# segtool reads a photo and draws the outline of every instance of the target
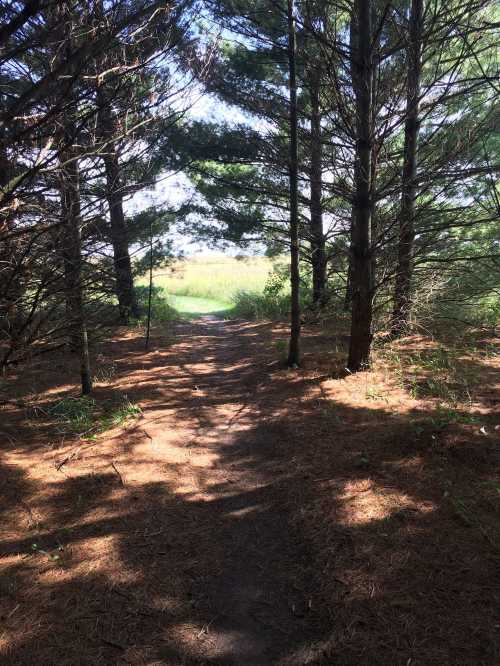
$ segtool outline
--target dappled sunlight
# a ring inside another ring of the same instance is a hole
[[[398,511],[411,510],[416,517],[420,514],[424,514],[435,509],[434,504],[430,503],[417,502],[407,495],[389,488],[380,487],[370,479],[351,480],[345,483],[343,488],[338,497],[339,503],[339,523],[348,526],[362,525],[376,521],[383,521]]]
[[[253,506],[247,506],[243,508],[234,510],[227,513],[227,517],[233,519],[242,519],[248,517],[252,518],[253,515],[260,512],[265,511],[268,507],[263,506],[258,504]]]
[[[341,375],[336,354],[327,355],[329,366],[316,363],[323,344],[328,349],[338,342],[317,332],[304,338],[304,367],[295,371],[283,369],[271,337],[285,335],[282,326],[199,321],[195,324],[180,322],[174,341],[145,353],[140,336],[120,337],[105,349],[110,368],[117,357],[115,373],[94,390],[98,404],[122,395],[143,411],[85,442],[58,434],[49,418],[35,421],[16,406],[8,406],[9,422],[22,424],[4,456],[2,471],[9,482],[4,508],[2,572],[17,585],[13,597],[5,597],[3,646],[22,663],[23,655],[35,648],[46,662],[64,651],[76,664],[81,650],[72,640],[82,632],[88,637],[86,649],[96,664],[116,663],[117,657],[135,663],[219,663],[239,655],[240,662],[269,663],[293,666],[303,663],[364,663],[355,647],[378,635],[377,649],[389,664],[398,651],[396,636],[428,635],[434,643],[459,640],[472,621],[455,609],[453,598],[467,594],[476,604],[475,630],[484,642],[492,622],[491,605],[478,603],[480,591],[494,578],[488,553],[495,538],[492,508],[496,493],[491,465],[495,432],[489,423],[467,421],[480,411],[476,402],[444,408],[427,396],[412,397],[399,376],[375,365],[371,371],[354,376]],[[57,398],[40,392],[40,406],[72,393],[71,383],[58,375]],[[452,620],[446,625],[426,625],[434,603]],[[498,379],[486,374],[481,401],[486,419],[488,397]],[[65,608],[64,643],[50,643],[55,627],[60,627],[61,608]],[[474,460],[476,478],[470,479],[468,460]],[[487,358],[481,372],[488,373],[493,359]],[[467,566],[467,579],[457,576]],[[19,632],[17,622],[30,628]]]

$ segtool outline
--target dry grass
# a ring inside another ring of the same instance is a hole
[[[170,268],[157,271],[154,277],[156,286],[163,287],[167,294],[215,300],[222,304],[231,303],[234,296],[238,291],[262,292],[269,274],[272,269],[272,261],[265,257],[251,257],[241,260],[231,257],[215,255],[211,256],[192,257],[174,264]]]

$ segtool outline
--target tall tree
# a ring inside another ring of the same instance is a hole
[[[309,173],[310,187],[310,232],[312,275],[312,300],[315,305],[324,305],[326,285],[326,273],[327,263],[323,222],[323,204],[322,200],[323,192],[323,146],[321,92],[323,76],[321,56],[313,39],[306,39],[305,46],[307,53],[303,54],[305,65],[305,80],[308,88],[310,101],[310,169]],[[309,35],[314,19],[312,6],[308,3],[305,9],[305,27]]]
[[[294,5],[293,0],[287,0],[288,44],[289,90],[290,135],[289,142],[290,155],[289,160],[290,214],[290,273],[291,295],[291,325],[288,358],[288,367],[294,367],[300,365],[300,332],[301,328],[300,313],[300,297],[299,244],[298,193],[298,128],[297,105],[296,56],[296,43]]]
[[[61,207],[61,218],[60,233],[64,266],[66,297],[66,311],[68,319],[69,334],[73,351],[78,353],[82,394],[91,393],[92,386],[86,317],[85,318],[82,273],[81,220],[79,161],[78,134],[78,100],[73,97],[71,89],[68,93],[66,108],[62,111],[60,122],[62,127],[61,146],[59,154],[59,168]],[[55,22],[55,32],[58,36],[54,48],[54,63],[58,64],[59,59],[64,58],[71,62],[74,48],[75,12],[75,4],[73,0],[63,0],[52,14]],[[69,74],[75,77],[76,71]]]
[[[406,106],[404,134],[404,145],[401,196],[401,204],[399,220],[398,265],[396,270],[394,304],[391,329],[393,334],[401,333],[407,328],[409,312],[411,305],[411,286],[413,254],[415,235],[415,201],[417,190],[417,152],[418,144],[420,91],[424,4],[423,0],[412,0],[409,21],[407,56],[408,61]]]
[[[117,138],[118,130],[113,113],[112,98],[106,88],[106,82],[98,83],[97,97],[98,113],[97,118],[99,138],[103,145],[101,153],[105,168],[106,194],[110,220],[110,236],[113,249],[113,257],[115,273],[116,295],[118,300],[120,320],[122,324],[128,324],[130,315],[137,316],[138,310],[133,287],[133,278],[129,247],[128,231],[124,213],[123,202],[124,185],[119,160],[119,154],[117,146]]]
[[[351,34],[353,38],[350,48],[351,56],[352,85],[355,97],[355,122],[356,132],[352,228],[351,233],[352,273],[352,313],[349,352],[347,367],[352,372],[358,371],[369,363],[372,338],[373,297],[372,252],[371,240],[373,208],[372,189],[373,110],[372,99],[373,84],[372,41],[372,0],[355,0],[351,18]]]

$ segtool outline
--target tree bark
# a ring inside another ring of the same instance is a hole
[[[421,71],[423,16],[423,0],[412,0],[409,23],[407,89],[402,186],[399,226],[398,261],[395,285],[394,306],[391,329],[392,335],[400,335],[407,329],[411,305],[411,295],[413,264],[413,252],[415,237],[415,208],[419,123],[419,106]]]
[[[294,0],[287,0],[288,37],[289,88],[290,110],[290,146],[289,169],[290,204],[290,253],[291,283],[291,326],[288,359],[288,367],[297,367],[300,363],[300,329],[301,331],[299,290],[300,284],[299,256],[298,211],[298,156],[297,133],[297,99],[296,76],[296,42],[294,8]]]
[[[313,282],[313,304],[321,306],[325,301],[326,275],[327,263],[325,249],[325,239],[323,229],[322,191],[322,145],[320,99],[320,72],[316,69],[310,73],[311,123],[311,131],[310,182],[310,215],[311,255]]]
[[[353,219],[351,230],[352,286],[352,312],[348,366],[350,372],[355,372],[367,366],[369,362],[372,338],[373,292],[371,231],[373,206],[372,201],[372,57],[371,49],[372,29],[372,0],[356,0],[351,19],[351,68],[356,110],[356,136],[354,178]]]
[[[83,302],[82,274],[81,235],[81,220],[78,164],[74,149],[69,148],[61,154],[61,221],[66,297],[66,309],[70,336],[72,347],[79,355],[82,394],[87,394],[91,392],[92,388],[87,331]]]
[[[81,225],[80,188],[79,181],[78,150],[75,146],[75,131],[73,114],[70,110],[65,112],[61,120],[63,128],[59,156],[60,170],[61,220],[61,240],[65,279],[66,307],[69,335],[72,348],[79,356],[82,394],[85,395],[91,392],[92,386],[86,321],[84,312],[82,272]],[[58,57],[71,57],[71,36],[67,34],[72,29],[72,3],[67,0],[59,5],[56,10],[57,25],[62,29],[61,39],[65,41],[65,49],[60,49]],[[74,105],[76,109],[76,99]]]
[[[4,206],[0,196],[0,205],[2,209],[0,213],[0,323],[10,329],[16,316],[17,302],[20,291],[19,273],[16,271],[17,247],[10,237],[14,225],[11,207]],[[8,184],[10,180],[11,164],[2,140],[0,144],[0,189],[3,190]],[[0,138],[3,133],[0,129]]]
[[[344,312],[349,312],[352,307],[352,250],[350,246],[348,250],[347,261],[347,272],[345,289],[344,300],[343,308]]]
[[[115,278],[115,290],[118,301],[120,322],[125,325],[129,323],[130,315],[138,317],[138,308],[133,289],[133,278],[128,239],[128,233],[123,208],[123,197],[121,191],[120,166],[116,147],[113,141],[115,137],[115,129],[109,100],[102,89],[99,89],[97,94],[99,131],[101,139],[104,143],[103,162],[105,167],[106,185],[106,197],[108,205],[110,218],[110,231],[113,254]]]
[[[9,358],[21,342],[20,338],[23,329],[22,312],[19,306],[24,293],[23,280],[22,249],[20,239],[12,238],[15,222],[15,206],[13,201],[10,205],[2,205],[4,201],[0,201],[1,210],[0,215],[0,333],[5,349],[0,361],[0,372],[4,369]],[[5,188],[10,181],[12,166],[2,140],[0,144],[0,189]],[[0,139],[3,133],[0,129]]]

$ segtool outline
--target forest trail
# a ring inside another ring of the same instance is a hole
[[[497,497],[498,437],[494,419],[499,357],[470,358],[469,371],[480,377],[473,422],[468,411],[455,412],[465,422],[442,425],[443,414],[430,400],[411,398],[402,386],[376,370],[340,379],[345,352],[341,337],[314,327],[304,331],[303,368],[290,372],[279,359],[288,327],[264,322],[225,321],[210,315],[193,321],[180,320],[173,331],[156,328],[147,352],[141,330],[123,329],[97,346],[94,363],[102,378],[92,391],[96,406],[130,403],[141,407],[141,414],[90,439],[62,436],[49,409],[75,396],[75,377],[71,355],[38,357],[30,370],[13,377],[19,402],[4,407],[0,429],[5,440],[0,461],[0,619],[1,665],[166,666],[369,666],[375,663],[394,664],[497,664],[500,657],[497,614],[500,595]]]
[[[306,663],[308,648],[304,647],[319,635],[319,619],[310,606],[308,556],[305,545],[292,531],[284,487],[289,481],[289,469],[283,462],[292,432],[277,423],[287,400],[279,383],[274,388],[265,369],[268,364],[258,352],[262,342],[257,325],[226,322],[213,315],[209,315],[179,326],[173,357],[179,368],[171,375],[171,369],[157,368],[153,371],[160,381],[154,390],[174,390],[176,395],[162,403],[155,398],[149,409],[146,404],[141,425],[155,454],[165,455],[165,464],[175,469],[179,495],[186,503],[186,523],[189,533],[201,535],[191,540],[185,553],[192,561],[185,582],[195,618],[201,618],[201,629],[195,635],[206,663],[258,666],[281,663]],[[300,400],[300,396],[288,395],[289,400]],[[142,379],[140,389],[147,401]],[[200,547],[206,552],[200,559]]]
[[[213,664],[243,666],[309,663],[312,641],[320,635],[321,619],[312,603],[311,561],[304,539],[293,527],[287,493],[293,477],[290,466],[295,434],[282,417],[293,410],[297,416],[301,398],[292,382],[286,391],[281,381],[270,381],[269,368],[278,366],[266,325],[224,321],[212,315],[178,323],[175,335],[165,347],[163,338],[155,339],[149,352],[144,352],[142,339],[135,337],[103,344],[103,357],[115,356],[117,372],[113,387],[143,408],[141,417],[123,430],[100,437],[97,443],[84,444],[77,456],[65,450],[49,453],[34,475],[48,491],[30,504],[52,527],[37,537],[38,547],[48,554],[56,542],[65,544],[60,555],[66,572],[57,571],[54,562],[36,563],[44,570],[44,586],[37,601],[50,607],[30,644],[26,634],[19,636],[19,649],[12,652],[12,663],[25,664],[34,655],[44,663],[72,664],[82,648],[87,656],[86,664],[117,663],[147,664]],[[60,627],[58,638],[43,642],[55,622]],[[29,547],[29,540],[12,540],[12,551]],[[79,646],[80,630],[87,636],[85,647]],[[109,387],[96,387],[104,398]],[[60,625],[75,612],[75,619]]]

